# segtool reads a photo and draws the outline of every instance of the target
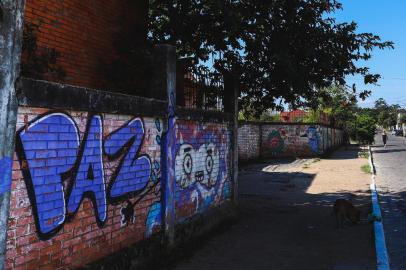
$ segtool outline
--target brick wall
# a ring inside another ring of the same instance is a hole
[[[340,130],[320,125],[296,124],[292,124],[244,123],[239,126],[238,142],[239,148],[239,157],[241,161],[261,158],[284,157],[295,157],[316,156],[338,146],[342,143],[343,132]],[[257,142],[261,143],[260,147]]]
[[[46,109],[27,107],[20,107],[18,113],[16,152],[14,157],[10,215],[8,229],[6,269],[71,269],[99,259],[161,231],[161,141],[163,120],[149,117],[139,118],[130,115],[108,114],[92,114],[81,111],[71,111],[57,112]]]
[[[110,270],[113,264],[117,269],[125,265],[141,265],[167,247],[166,243],[182,245],[185,241],[227,218],[232,211],[233,170],[232,157],[232,117],[225,113],[204,112],[179,108],[174,116],[167,112],[171,102],[112,93],[30,79],[21,78],[18,87],[18,105],[15,147],[12,168],[10,211],[8,219],[5,269],[74,269],[89,265]],[[196,230],[182,230],[189,227]]]
[[[176,176],[175,201],[176,221],[181,222],[186,218],[190,217],[197,213],[205,211],[212,207],[218,206],[223,202],[231,199],[232,186],[231,179],[231,136],[229,124],[208,123],[185,120],[178,120],[176,130],[177,143],[176,146],[176,165],[175,170]]]
[[[239,128],[238,137],[238,155],[241,160],[250,160],[259,158],[260,155],[261,131],[260,125],[241,124]]]
[[[19,106],[18,119],[12,178],[11,206],[9,219],[6,260],[6,269],[73,269],[98,260],[162,231],[163,209],[161,183],[162,154],[163,118],[135,117],[130,115],[103,113],[93,113],[71,110],[59,111],[35,107]],[[175,203],[176,223],[183,224],[190,217],[221,205],[232,198],[231,159],[231,130],[230,123],[177,120],[176,127]]]
[[[63,80],[64,83],[99,89],[103,89],[105,85],[100,69],[101,62],[108,63],[115,57],[113,43],[120,28],[122,22],[131,9],[132,18],[139,16],[133,6],[127,5],[125,1],[95,0],[26,0],[25,22],[28,23],[39,25],[38,41],[39,49],[46,47],[52,48],[61,54],[57,63],[65,71],[67,76]],[[57,82],[57,78],[48,75],[48,80]],[[145,35],[141,31],[139,35]]]

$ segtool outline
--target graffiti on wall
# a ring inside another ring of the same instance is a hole
[[[270,156],[291,155],[309,155],[321,153],[323,150],[322,136],[319,129],[315,126],[299,125],[281,125],[277,126],[263,126],[263,153]]]
[[[316,127],[309,127],[308,130],[307,135],[308,133],[308,141],[310,148],[312,152],[317,154],[321,152],[320,150],[321,144],[320,145],[321,139],[321,137],[319,131]]]
[[[312,156],[324,153],[325,151],[342,143],[343,131],[325,126],[321,125],[291,124],[290,125],[272,124],[244,123],[239,129],[238,141],[239,151],[239,156],[240,160],[247,160],[261,158],[307,156]],[[259,145],[255,143],[259,141]]]
[[[271,153],[271,154],[275,155],[282,152],[284,150],[284,146],[285,146],[284,140],[281,135],[281,131],[283,135],[284,133],[285,135],[285,130],[281,129],[283,130],[273,130],[273,131],[269,133],[268,139],[269,145],[269,149]]]
[[[103,227],[108,218],[108,205],[121,205],[121,224],[124,226],[134,222],[136,215],[134,208],[142,199],[153,192],[156,198],[151,207],[146,221],[147,231],[151,233],[156,226],[160,226],[160,186],[161,178],[160,159],[156,160],[141,151],[146,134],[143,120],[139,118],[132,119],[109,134],[104,134],[102,115],[89,115],[84,132],[80,131],[78,126],[74,119],[66,113],[54,112],[41,116],[22,127],[17,133],[16,151],[19,159],[33,212],[38,235],[43,240],[50,239],[63,228],[64,224],[73,220],[80,206],[85,198],[90,199],[96,221],[99,227]],[[160,144],[162,129],[158,119],[155,123],[156,133],[156,144]],[[106,170],[112,171],[106,176]]]
[[[0,195],[2,195],[7,192],[10,191],[11,183],[11,177],[12,159],[7,157],[3,157],[5,158],[0,159]]]
[[[229,152],[230,140],[229,129],[224,125],[209,124],[207,125],[194,122],[180,121],[177,127],[177,139],[176,162],[175,170],[176,174],[176,201],[175,203],[178,217],[185,217],[219,204],[231,196],[230,173],[230,156]]]

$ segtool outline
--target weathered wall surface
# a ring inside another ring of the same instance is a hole
[[[240,160],[246,160],[262,158],[284,157],[313,156],[319,155],[330,149],[339,146],[342,142],[343,131],[320,125],[296,124],[289,124],[249,123],[245,122],[240,125],[239,130],[239,138],[238,142],[239,148],[239,156]],[[259,140],[260,146],[258,144]]]
[[[208,123],[186,120],[178,120],[176,128],[176,167],[175,208],[177,221],[181,222],[186,218],[190,217],[197,213],[207,211],[210,207],[214,207],[231,198],[232,191],[231,172],[231,131],[228,123]]]
[[[51,48],[56,50],[60,54],[57,63],[66,73],[63,83],[98,89],[103,89],[105,85],[103,75],[100,71],[102,62],[109,63],[116,57],[114,45],[117,39],[117,35],[122,29],[123,25],[145,19],[135,3],[140,1],[117,1],[101,0],[93,1],[71,0],[26,0],[25,17],[25,24],[39,25],[39,32],[37,33],[38,49],[40,51],[45,48]],[[58,81],[58,78],[53,78],[52,74],[48,74],[47,80],[54,81]],[[139,31],[140,38],[146,38],[145,32]],[[128,23],[126,18],[129,12],[131,13],[131,19]],[[131,37],[136,40],[138,37]]]
[[[244,160],[249,160],[258,158],[260,156],[261,136],[261,129],[260,125],[244,125],[239,126],[238,139],[238,149],[239,159]]]
[[[230,114],[220,113],[203,113],[190,110],[183,111],[179,118],[166,116],[167,102],[104,92],[28,79],[21,79],[16,131],[16,143],[12,169],[10,209],[7,236],[6,269],[74,269],[99,260],[135,244],[137,249],[144,250],[146,245],[155,246],[169,241],[168,228],[194,226],[194,219],[230,206],[234,186],[232,158],[232,128]],[[184,241],[193,235],[180,232],[174,241]],[[142,263],[142,255],[135,255],[135,259],[136,263]],[[212,218],[220,221],[223,213]]]
[[[98,259],[139,241],[161,230],[161,143],[163,120],[158,118],[113,114],[96,114],[80,111],[68,111],[58,112],[38,108],[20,107],[18,115],[16,152],[13,165],[11,209],[8,228],[7,253],[7,268],[31,267],[66,268],[73,268]]]

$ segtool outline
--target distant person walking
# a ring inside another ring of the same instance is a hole
[[[385,130],[383,130],[382,137],[382,139],[385,149],[387,145],[387,134]]]

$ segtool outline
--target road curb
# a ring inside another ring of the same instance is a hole
[[[376,169],[374,165],[372,151],[370,146],[368,147],[369,153],[369,164],[371,168],[372,178],[371,185],[370,185],[373,210],[373,215],[375,218],[374,225],[375,247],[376,251],[377,269],[380,270],[389,270],[390,268],[389,261],[389,257],[387,251],[383,223],[379,202],[375,179],[376,179]]]

